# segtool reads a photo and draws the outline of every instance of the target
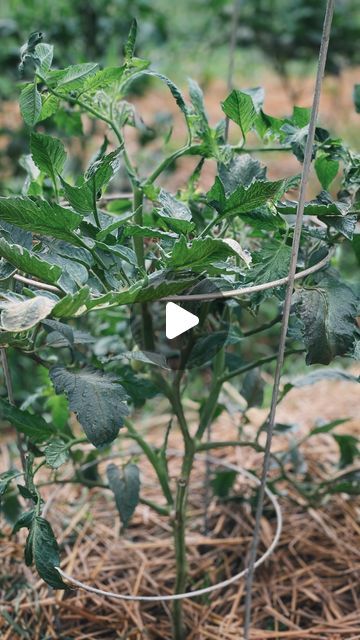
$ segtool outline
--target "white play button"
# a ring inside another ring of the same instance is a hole
[[[182,334],[195,326],[199,323],[199,318],[195,315],[184,309],[180,306],[172,302],[166,303],[166,337],[171,340]]]

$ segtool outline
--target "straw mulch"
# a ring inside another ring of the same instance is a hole
[[[360,507],[358,499],[336,495],[318,509],[308,508],[293,488],[284,484],[281,501],[284,517],[284,527],[280,543],[272,557],[256,573],[253,595],[253,611],[252,640],[353,640],[360,639]],[[62,567],[68,573],[90,585],[120,593],[151,595],[172,592],[174,580],[174,556],[169,522],[143,505],[139,506],[128,530],[122,533],[111,495],[98,488],[89,490],[79,486],[64,485],[59,488],[47,487],[43,489],[44,498],[49,500],[47,515],[53,526],[62,550]],[[25,568],[22,560],[24,532],[9,539],[10,526],[4,525],[5,536],[0,539],[1,576],[0,581],[0,640],[98,640],[124,639],[129,640],[172,640],[169,604],[119,602],[82,591],[54,592],[38,579],[32,569]],[[221,504],[213,500],[209,508],[207,536],[203,530],[203,487],[204,465],[198,461],[192,478],[187,541],[190,573],[189,588],[194,589],[214,583],[240,571],[246,562],[254,519],[247,501],[238,500]],[[189,640],[241,640],[244,605],[244,582],[240,581],[224,591],[216,592],[206,598],[184,601],[184,608]],[[335,473],[336,449],[330,437],[321,435],[302,451],[310,475],[321,480]],[[347,416],[359,416],[354,387],[346,384],[340,389],[341,405],[319,409],[332,414],[326,418],[344,417],[343,409],[347,406]],[[248,468],[259,469],[262,456],[249,449],[236,450],[229,448],[220,455]],[[268,502],[262,524],[261,553],[269,546],[275,529],[275,515]],[[150,469],[141,459],[143,498],[156,499],[158,491]],[[213,438],[233,437],[236,432],[238,415],[221,419],[214,429]],[[143,424],[155,441],[160,438],[167,416]],[[303,400],[304,389],[290,394],[288,409],[294,417]],[[255,495],[249,482],[239,476],[235,493],[249,497]],[[346,430],[359,434],[359,419],[353,419]],[[274,450],[283,448],[285,435],[278,435],[274,443]],[[175,481],[179,460],[173,458],[170,469]],[[311,392],[320,397],[324,390],[318,385]],[[308,417],[305,410],[301,429],[306,429]],[[253,412],[253,424],[262,417]],[[244,428],[250,433],[254,427],[250,424]],[[180,445],[175,434],[172,445]],[[332,395],[331,385],[325,390]],[[188,409],[190,421],[192,406]]]

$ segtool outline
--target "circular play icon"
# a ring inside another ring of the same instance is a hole
[[[216,354],[224,345],[228,339],[229,327],[229,304],[226,299],[221,297],[221,292],[215,279],[208,278],[199,281],[179,293],[179,303],[174,295],[171,300],[164,299],[134,303],[131,312],[131,328],[133,337],[136,344],[138,358],[172,370],[178,370],[189,369],[208,365]],[[181,300],[181,295],[194,296],[212,293],[218,297],[211,300]]]

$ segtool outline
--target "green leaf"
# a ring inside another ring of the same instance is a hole
[[[62,172],[66,158],[66,153],[63,143],[58,139],[48,135],[39,133],[32,132],[30,140],[30,148],[33,159],[38,168],[45,174],[51,177],[53,183],[56,183],[57,174]]]
[[[173,230],[178,233],[185,233],[190,231],[194,228],[194,224],[192,221],[192,215],[190,209],[182,202],[178,200],[168,192],[163,189],[161,189],[158,199],[162,207],[156,210],[157,215]]]
[[[76,92],[81,90],[87,78],[95,73],[98,69],[98,63],[85,63],[83,64],[73,65],[63,70],[63,71],[51,73],[46,76],[46,79],[50,86],[54,83],[58,93],[66,94],[72,91]]]
[[[222,104],[222,108],[226,116],[236,123],[240,127],[244,141],[246,136],[254,124],[257,114],[251,96],[238,90],[234,89]]]
[[[360,113],[360,84],[355,84],[354,87],[354,100],[355,108],[357,113]]]
[[[21,528],[26,528],[30,529],[32,525],[33,520],[35,513],[34,509],[25,512],[21,514],[21,515],[15,523],[15,524],[12,531],[12,535],[16,534]]]
[[[0,498],[4,495],[9,485],[13,479],[18,477],[22,475],[18,470],[14,469],[13,470],[9,470],[0,474]],[[0,410],[1,408],[1,403],[3,402],[1,398],[0,400]]]
[[[276,280],[287,276],[290,264],[291,248],[283,242],[274,240],[264,246],[262,250],[253,254],[253,266],[248,273],[248,278],[256,284],[260,284]]]
[[[59,318],[68,317],[72,317],[81,314],[85,309],[86,304],[90,298],[90,290],[88,286],[83,286],[78,292],[73,295],[72,294],[68,294],[58,302],[54,305],[52,312],[52,316]]]
[[[25,331],[33,327],[50,314],[55,304],[55,301],[45,296],[36,296],[30,299],[3,303],[3,309],[1,313],[1,321],[0,319],[1,328],[10,332],[16,332]]]
[[[73,244],[78,244],[79,242],[73,232],[77,229],[81,221],[81,216],[73,211],[62,207],[54,203],[50,203],[39,198],[32,198],[17,196],[11,196],[7,197],[0,197],[0,219],[27,230],[56,238],[65,240]]]
[[[308,437],[324,433],[329,433],[336,427],[345,423],[350,419],[348,418],[344,419],[337,419],[323,425],[316,427],[312,429],[311,430]]]
[[[240,245],[235,241],[231,239],[224,240],[210,237],[200,238],[195,238],[191,243],[187,243],[185,237],[181,236],[174,244],[169,255],[167,262],[169,266],[174,268],[185,267],[191,267],[192,270],[201,270],[210,264],[216,261],[226,260],[230,256],[241,256],[242,251]]]
[[[34,442],[42,442],[47,440],[54,435],[54,430],[50,424],[46,423],[44,419],[39,416],[33,415],[27,411],[21,410],[5,401],[4,399],[0,398],[0,414],[1,420],[6,421],[13,425],[16,429],[27,436]]]
[[[42,109],[42,105],[41,96],[37,88],[37,83],[33,83],[26,86],[21,92],[19,100],[21,114],[26,125],[33,127],[39,121],[40,115]]]
[[[48,465],[54,469],[56,469],[63,465],[69,459],[69,455],[68,448],[66,443],[60,439],[54,439],[45,447],[44,452],[46,461]]]
[[[55,114],[58,110],[60,102],[60,99],[53,95],[49,93],[42,93],[41,97],[42,101],[41,113],[37,122],[41,122],[49,118]]]
[[[142,281],[138,282],[128,289],[118,292],[109,292],[98,298],[93,298],[87,305],[88,310],[96,307],[126,305],[138,302],[148,302],[184,292],[188,288],[197,281],[197,277],[188,273],[170,271],[154,272],[148,277],[146,284]]]
[[[114,494],[117,508],[119,512],[121,520],[125,528],[127,526],[129,521],[132,516],[139,501],[139,495],[140,485],[139,470],[137,465],[129,463],[125,466],[120,473],[119,469],[113,464],[108,465],[106,472],[109,484]]]
[[[342,434],[333,434],[333,438],[337,443],[339,447],[340,451],[340,458],[339,465],[341,469],[349,465],[351,465],[358,456],[360,452],[358,447],[359,443],[358,438],[352,435]]]
[[[92,190],[89,185],[85,183],[79,187],[76,187],[69,184],[60,176],[61,184],[64,190],[64,194],[66,198],[75,211],[81,214],[85,215],[93,212],[94,208],[93,194]]]
[[[321,184],[323,189],[327,190],[332,182],[335,178],[339,170],[339,161],[332,159],[330,155],[325,154],[321,154],[317,156],[314,164],[316,173],[319,180]]]
[[[106,155],[103,155],[92,163],[85,175],[85,181],[80,187],[74,187],[61,178],[61,182],[66,198],[75,210],[82,214],[88,214],[94,212],[94,202],[101,197],[102,189],[111,181],[115,174],[120,169],[122,151],[123,147],[120,147]]]
[[[305,203],[304,210],[304,215],[319,216],[326,216],[335,215],[333,216],[345,215],[351,206],[347,203],[329,200],[326,201],[317,199]],[[280,214],[285,215],[289,214],[291,215],[295,215],[298,204],[296,201],[286,201],[277,204],[276,207]]]
[[[91,164],[85,175],[87,182],[93,190],[94,188],[96,194],[109,183],[121,166],[121,159],[123,148],[122,144],[118,148],[106,155],[102,155]]]
[[[84,83],[81,92],[83,94],[90,94],[101,90],[104,91],[106,90],[114,84],[120,82],[123,76],[124,72],[124,67],[107,67],[106,68],[98,71],[93,75],[89,76]]]
[[[66,585],[62,580],[58,572],[55,568],[60,566],[60,559],[58,546],[53,532],[49,522],[40,516],[37,516],[33,519],[27,542],[28,551],[27,554],[28,561],[34,560],[36,568],[41,578],[48,584],[54,588],[59,589],[67,589]]]
[[[123,229],[122,233],[124,237],[143,237],[152,238],[173,239],[177,239],[177,234],[170,232],[166,232],[159,229],[132,224],[128,226]]]
[[[25,248],[16,244],[9,244],[4,238],[0,238],[0,256],[4,258],[18,269],[39,278],[41,281],[53,284],[57,283],[61,275],[62,271],[60,267],[49,263]]]
[[[68,397],[70,409],[75,413],[89,440],[94,446],[99,447],[107,445],[117,437],[120,428],[123,424],[123,419],[128,415],[127,396],[122,386],[112,377],[98,370],[86,369],[80,371],[68,370],[60,366],[56,366],[49,372],[57,394],[63,393]]]
[[[41,74],[46,74],[50,70],[53,59],[53,53],[54,49],[53,45],[45,43],[40,43],[36,45],[35,50],[36,55],[39,61],[38,68]]]
[[[223,471],[218,471],[215,476],[211,481],[211,485],[215,496],[223,499],[227,497],[233,487],[237,477],[237,472],[230,470]]]
[[[284,181],[281,180],[272,182],[254,180],[247,188],[241,185],[227,198],[222,181],[217,177],[213,186],[207,195],[207,199],[210,205],[217,209],[220,215],[218,219],[229,218],[233,216],[252,211],[257,208],[262,206],[275,199],[283,187]]]
[[[239,185],[241,185],[247,188],[255,180],[265,180],[266,176],[266,168],[257,160],[248,154],[243,154],[233,157],[228,164],[220,164],[219,169],[219,176],[227,195],[233,193]]]
[[[304,342],[307,349],[306,364],[329,364],[334,357],[346,355],[351,349],[356,337],[357,327],[355,319],[357,315],[357,300],[352,290],[344,283],[331,276],[324,276],[317,285],[300,289],[296,291],[293,297],[293,308],[295,315],[302,321],[302,333]]]
[[[124,54],[125,62],[128,66],[130,64],[134,56],[137,34],[137,20],[133,19],[131,24],[129,33],[127,41],[124,48]]]

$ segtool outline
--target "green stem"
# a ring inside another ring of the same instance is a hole
[[[143,192],[141,188],[135,186],[133,196],[134,223],[142,227],[143,221]],[[134,236],[133,241],[135,254],[137,259],[138,267],[145,271],[144,245],[143,242],[143,238],[140,236]]]
[[[201,441],[205,431],[212,419],[215,412],[218,401],[218,398],[224,381],[223,374],[225,363],[225,352],[222,348],[215,357],[214,360],[214,367],[211,386],[208,398],[201,415],[199,426],[195,436],[197,441]]]
[[[248,337],[264,331],[272,327],[277,324],[281,320],[282,316],[282,314],[278,314],[274,319],[262,325],[250,330],[242,332],[242,336],[244,337]]]
[[[272,362],[277,359],[277,354],[272,354],[274,355],[264,357],[238,368],[226,373],[220,378],[219,382],[223,383],[227,381],[236,376],[241,375],[247,372],[264,364]],[[285,356],[299,353],[303,353],[306,349],[290,349],[285,352]]]
[[[154,469],[157,476],[165,498],[170,507],[173,503],[173,497],[170,488],[166,470],[162,462],[158,457],[153,449],[135,429],[127,419],[125,422],[128,430],[129,437],[138,443]]]
[[[145,185],[151,185],[157,178],[165,170],[177,159],[182,156],[186,154],[192,147],[188,144],[173,152],[170,156],[163,159],[163,160],[153,172],[146,180]]]

